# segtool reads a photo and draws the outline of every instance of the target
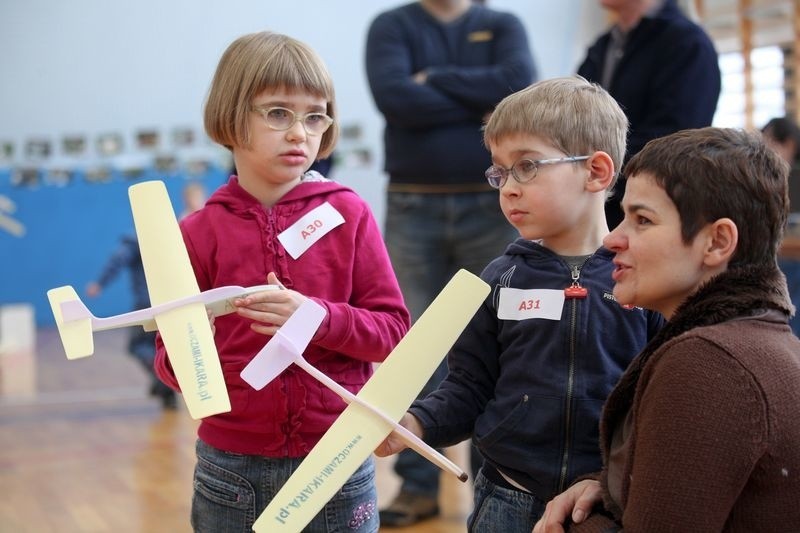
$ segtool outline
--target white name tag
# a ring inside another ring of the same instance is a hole
[[[278,235],[278,239],[293,259],[297,259],[314,244],[334,228],[344,223],[344,218],[336,209],[326,202],[307,213],[285,231]]]
[[[565,297],[564,290],[540,289],[525,289],[501,288],[500,293],[498,311],[498,318],[506,320],[523,320],[535,318],[557,320],[561,320]]]

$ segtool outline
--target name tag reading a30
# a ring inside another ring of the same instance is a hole
[[[334,228],[344,223],[344,217],[330,204],[325,202],[307,213],[278,236],[278,239],[293,259],[297,259],[315,243]]]
[[[527,289],[501,288],[498,307],[498,318],[505,320],[523,320],[536,318],[554,320],[561,320],[565,297],[564,290],[540,289]]]

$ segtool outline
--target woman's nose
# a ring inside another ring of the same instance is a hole
[[[603,244],[606,248],[613,251],[617,251],[621,249],[625,246],[626,239],[622,230],[624,224],[624,220],[608,234],[604,237]]]

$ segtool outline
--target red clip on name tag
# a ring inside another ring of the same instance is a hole
[[[588,294],[588,290],[586,288],[579,286],[571,286],[563,290],[566,298],[582,299],[586,298]]]

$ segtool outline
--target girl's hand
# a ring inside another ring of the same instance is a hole
[[[235,300],[234,304],[237,308],[237,314],[254,321],[251,325],[251,329],[265,335],[274,335],[278,330],[307,298],[295,290],[285,289],[273,272],[268,274],[267,283],[282,286],[281,290],[272,290],[255,293]]]
[[[536,523],[533,529],[533,533],[564,533],[563,525],[567,517],[571,517],[572,521],[576,524],[583,522],[589,515],[594,505],[602,500],[600,482],[593,480],[583,480],[573,485],[547,503],[543,517]]]

